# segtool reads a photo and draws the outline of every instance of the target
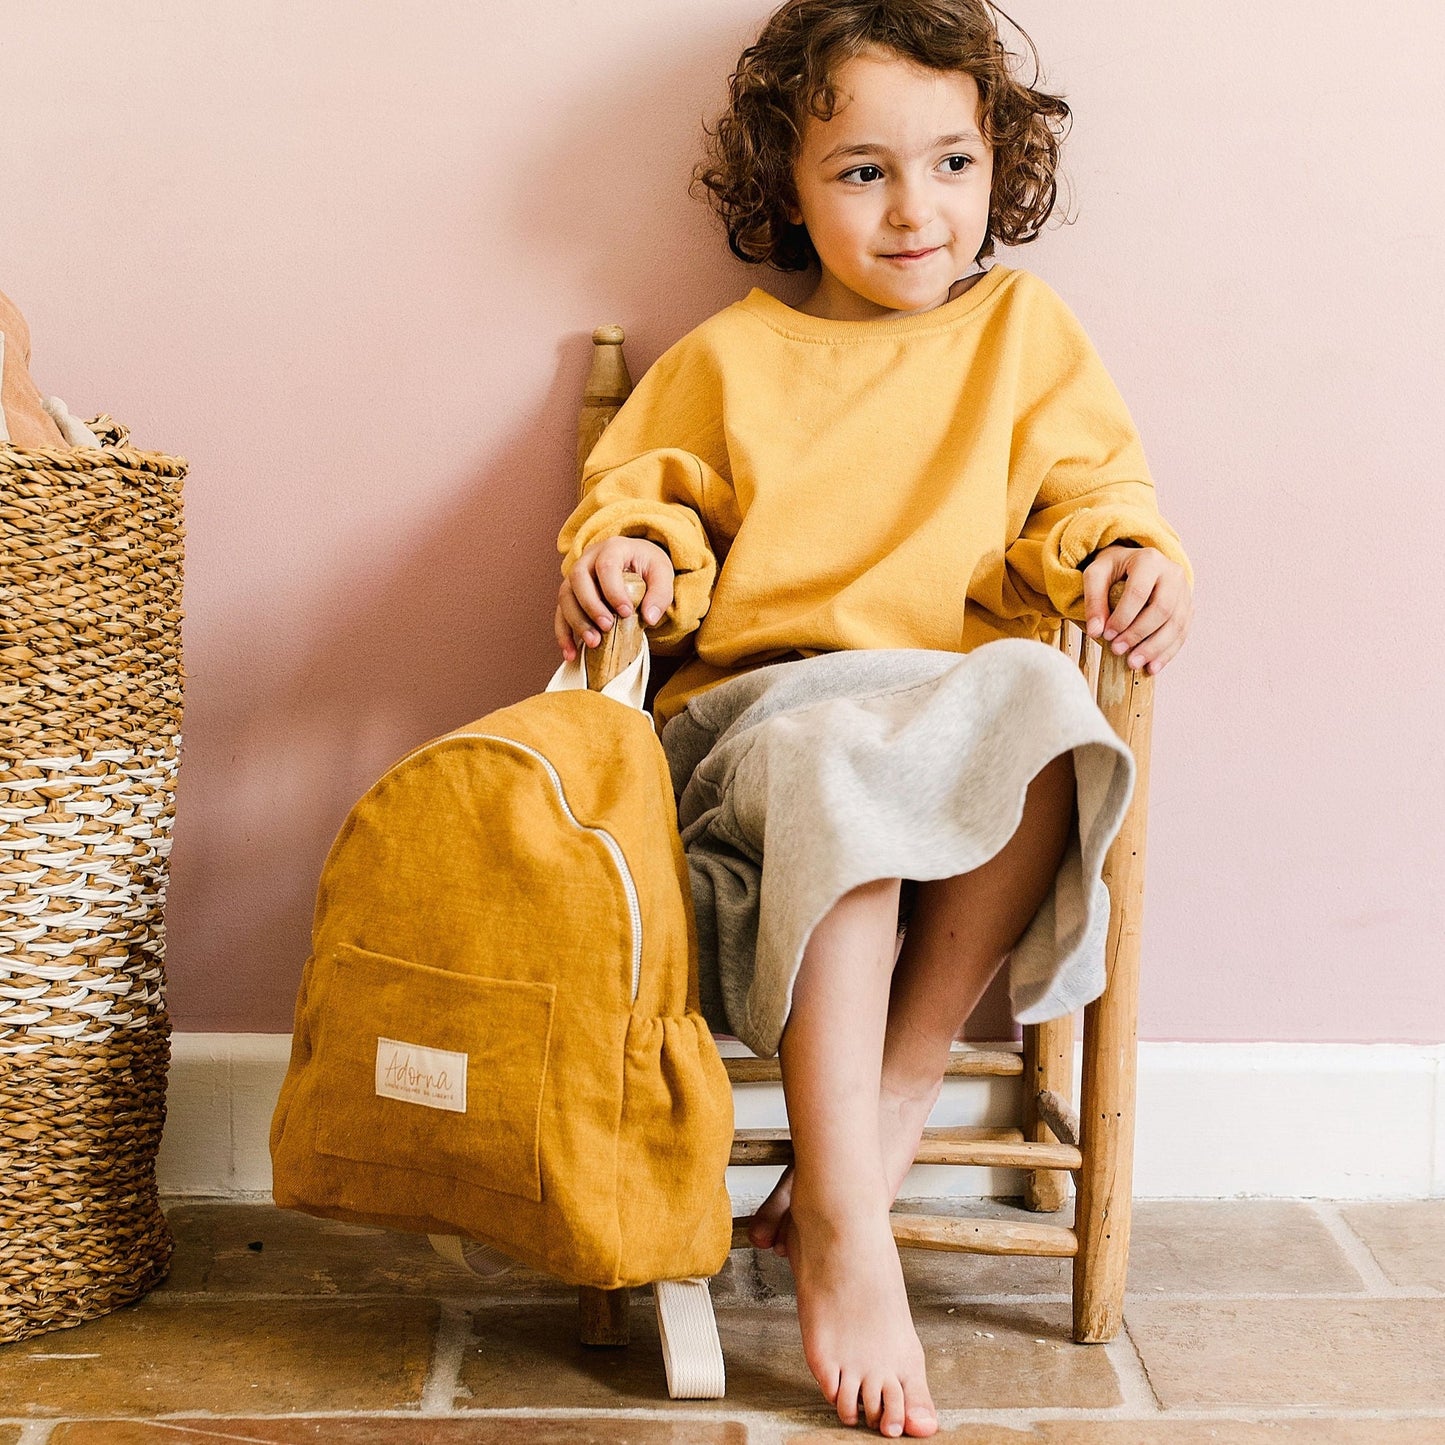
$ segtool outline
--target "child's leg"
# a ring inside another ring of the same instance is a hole
[[[1072,754],[1068,752],[1045,766],[1030,784],[1018,829],[1000,852],[971,873],[922,884],[892,979],[879,1097],[882,1154],[890,1200],[895,1198],[914,1156],[927,1116],[938,1096],[950,1046],[1051,889],[1074,823],[1075,783]],[[781,1235],[793,1182],[787,1173],[754,1217],[748,1233],[755,1247],[786,1251]]]
[[[888,1434],[930,1435],[937,1429],[921,1347],[911,1319],[899,1260],[887,1216],[891,1202],[879,1140],[879,1086],[896,931],[898,880],[867,884],[844,896],[814,930],[804,954],[779,1051],[795,1159],[787,1248],[796,1278],[800,1324],[808,1365],[844,1425],[857,1424],[860,1396],[868,1423]]]
[[[1053,886],[1074,823],[1075,778],[1071,751],[1048,763],[1029,785],[1022,817],[1012,838],[999,853],[972,872],[921,885],[893,978],[880,1091],[880,1106],[890,1198],[895,1197],[911,1164],[929,1113],[938,1096],[951,1046]]]

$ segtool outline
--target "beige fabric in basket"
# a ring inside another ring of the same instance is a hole
[[[19,447],[34,449],[64,446],[65,442],[59,429],[45,411],[40,395],[28,371],[30,356],[30,336],[27,324],[10,298],[0,291],[0,442],[8,441]]]
[[[62,433],[66,444],[74,447],[99,448],[101,443],[88,426],[73,415],[60,397],[52,396],[41,401],[45,412],[55,423]]]

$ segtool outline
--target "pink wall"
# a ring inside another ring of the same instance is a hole
[[[349,803],[401,750],[542,686],[551,669],[556,527],[571,503],[570,434],[592,326],[622,321],[637,375],[673,337],[756,282],[795,289],[732,261],[685,185],[700,114],[714,112],[728,67],[770,6],[761,0],[606,0],[220,4],[217,0],[8,0],[0,40],[0,279],[33,323],[36,378],[82,413],[110,409],[146,444],[189,456],[188,705],[170,913],[170,1002],[179,1029],[286,1030],[318,868]],[[1016,12],[1077,111],[1067,162],[1076,223],[1000,260],[1039,271],[1080,313],[1134,410],[1153,460],[1164,508],[1189,545],[1199,576],[1194,634],[1158,684],[1141,1036],[1150,1039],[1445,1040],[1441,631],[1434,616],[1440,570],[1441,201],[1429,178],[1444,120],[1436,71],[1445,22],[1428,0],[1391,3],[1366,30],[1344,4],[1018,0]],[[970,1030],[978,1038],[1009,1032],[998,988]]]

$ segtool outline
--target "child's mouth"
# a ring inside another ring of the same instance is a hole
[[[923,259],[936,253],[941,247],[934,247],[923,250],[895,253],[885,253],[882,259],[906,263]]]

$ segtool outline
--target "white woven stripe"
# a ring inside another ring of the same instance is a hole
[[[0,1054],[38,1052],[51,1040],[100,1041],[119,1028],[140,1028],[152,1023],[162,1001],[165,865],[171,846],[171,810],[180,740],[172,748],[104,749],[84,758],[77,754],[25,760],[44,776],[0,781],[0,863],[11,862],[13,872],[0,866]],[[70,785],[74,801],[33,794]]]

